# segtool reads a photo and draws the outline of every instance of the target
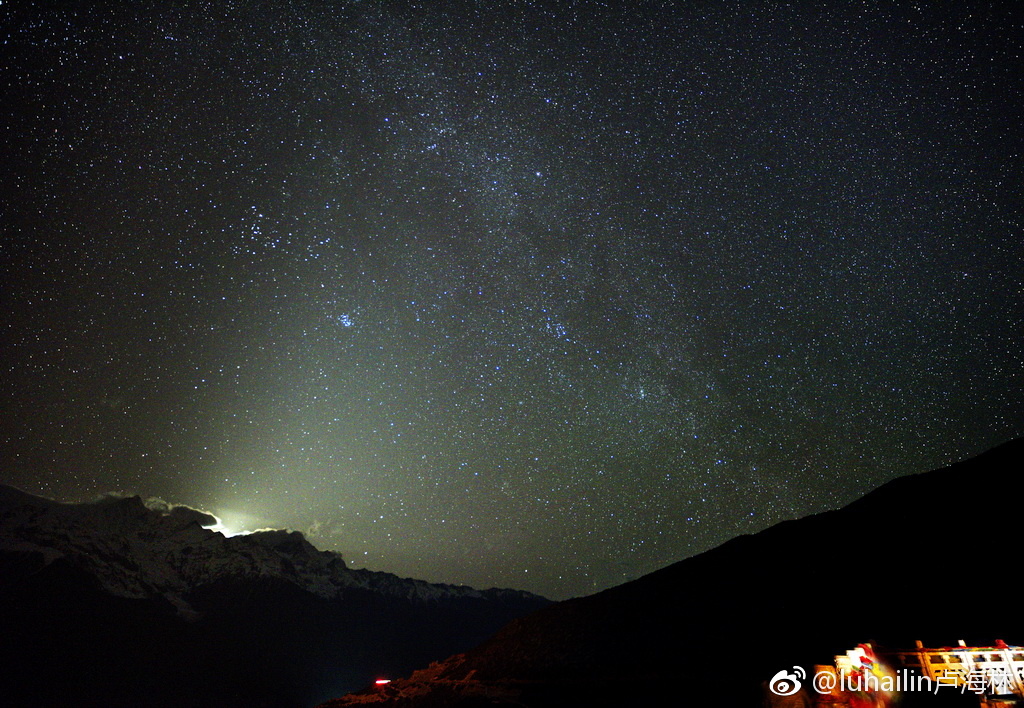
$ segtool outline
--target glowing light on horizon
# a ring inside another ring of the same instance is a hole
[[[219,533],[229,538],[235,536],[252,534],[260,524],[247,523],[255,520],[255,519],[243,513],[232,512],[228,511],[220,515],[210,513],[217,520],[216,524],[202,527],[204,528]]]

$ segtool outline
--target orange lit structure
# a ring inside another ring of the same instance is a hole
[[[835,667],[815,667],[818,672],[832,672],[836,678],[828,684],[837,687],[829,692],[818,692],[815,704],[821,708],[841,708],[861,706],[886,706],[896,701],[901,693],[913,691],[935,693],[946,691],[976,694],[981,708],[1006,708],[1010,706],[1024,706],[1024,647],[1008,645],[1000,639],[992,646],[969,646],[962,640],[954,647],[927,648],[918,640],[914,649],[876,649],[869,644],[862,644],[856,649],[835,657]]]

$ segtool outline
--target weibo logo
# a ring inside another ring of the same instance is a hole
[[[793,672],[789,672],[782,670],[776,673],[769,682],[769,688],[773,693],[780,696],[789,696],[795,694],[801,687],[801,680],[806,679],[806,672],[801,666],[793,666]]]

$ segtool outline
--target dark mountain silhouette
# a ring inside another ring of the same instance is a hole
[[[61,504],[0,485],[0,705],[50,706],[305,707],[364,685],[381,673],[399,674],[478,643],[508,621],[550,603],[542,598],[512,589],[479,591],[463,586],[440,585],[347,567],[338,554],[317,550],[297,532],[274,531],[230,538],[202,527],[216,519],[186,507],[149,507],[138,497],[105,500],[91,504]]]
[[[333,707],[373,704],[411,707],[512,705],[536,708],[560,706],[762,706],[763,683],[781,669],[831,662],[832,656],[869,640],[883,646],[911,646],[916,638],[932,646],[947,646],[963,638],[970,645],[990,645],[998,638],[1014,644],[1024,642],[1024,614],[1019,610],[1020,521],[1024,441],[1015,441],[948,468],[896,479],[843,509],[777,525],[755,535],[739,537],[717,548],[596,595],[562,602],[510,623],[484,644],[385,687],[328,703]]]

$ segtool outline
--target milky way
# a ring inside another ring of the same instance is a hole
[[[287,525],[359,565],[444,582],[521,587],[561,598],[605,588],[781,520],[838,506],[896,476],[945,464],[1024,433],[1022,184],[1022,10],[993,4],[673,3],[394,2],[30,3],[0,4],[2,153],[3,360],[0,481],[67,501],[117,489],[207,508],[236,529]]]

